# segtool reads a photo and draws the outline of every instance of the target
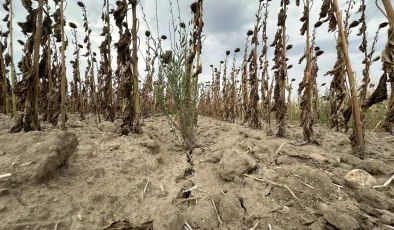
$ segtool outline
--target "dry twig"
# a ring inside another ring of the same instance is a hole
[[[272,184],[273,185],[281,187],[286,188],[291,194],[298,202],[303,209],[305,208],[301,202],[300,200],[288,186],[284,184],[279,184],[272,181],[266,179],[262,179],[251,176],[247,174],[244,174],[244,176],[248,177],[261,182],[267,182]]]
[[[178,199],[177,204],[176,202],[176,206],[184,202],[190,201],[193,200],[201,199],[201,197],[189,197],[191,198],[182,199]]]
[[[143,192],[142,197],[143,199],[146,192],[148,185],[150,181],[150,179],[148,178],[145,186]]]
[[[260,222],[256,222],[256,224],[249,230],[255,230],[259,223]]]
[[[212,200],[211,200],[215,210],[215,212],[217,216],[218,221],[220,225],[224,223],[222,221],[220,215],[217,209],[215,202]]]
[[[275,157],[286,143],[285,141],[278,149],[275,153],[274,155]]]
[[[373,186],[375,188],[385,187],[389,185],[394,179],[394,173],[383,185]]]
[[[7,179],[13,175],[10,173],[5,173],[7,174],[0,175],[0,179]]]

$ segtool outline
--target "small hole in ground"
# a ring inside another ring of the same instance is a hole
[[[189,168],[185,170],[184,175],[185,177],[192,176],[193,176],[194,170],[191,168]]]

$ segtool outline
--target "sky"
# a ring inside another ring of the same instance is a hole
[[[259,3],[259,0],[205,0],[203,17],[204,23],[203,34],[205,38],[202,50],[202,58],[203,70],[199,80],[203,82],[211,80],[211,65],[218,67],[221,60],[224,60],[226,50],[232,51],[238,47],[242,50],[238,54],[237,67],[242,63],[246,34],[247,30],[253,30]],[[154,0],[141,0],[137,10],[137,16],[140,21],[138,35],[141,39],[139,57],[139,74],[142,81],[146,76],[144,60],[140,54],[145,54],[146,47],[144,33],[149,28],[154,37],[165,35],[169,36],[169,26],[171,22],[170,6],[172,5],[175,19],[178,15],[178,3],[182,22],[188,22],[193,18],[189,7],[193,0],[157,0],[157,7]],[[299,34],[302,24],[299,20],[303,13],[303,6],[296,7],[296,0],[290,0],[288,11],[287,24],[288,44],[292,44],[293,48],[287,52],[289,60],[288,65],[292,64],[293,68],[288,71],[288,77],[296,79],[297,84],[293,88],[298,89],[298,84],[302,79],[305,66],[305,62],[299,65],[298,60],[303,55],[305,47],[305,38]],[[318,58],[319,71],[317,80],[319,85],[323,83],[329,83],[333,77],[323,75],[332,68],[336,60],[335,33],[328,33],[328,25],[327,23],[318,28],[316,38],[316,43],[325,53]],[[77,0],[68,0],[64,15],[68,25],[64,28],[70,42],[66,52],[67,74],[68,81],[72,79],[72,69],[69,61],[73,59],[72,34],[68,22],[74,22],[78,27],[77,31],[79,42],[83,44],[85,33],[82,26],[83,21],[81,8],[77,4]],[[88,13],[88,18],[92,31],[92,48],[98,55],[99,62],[99,46],[105,37],[98,36],[102,31],[103,24],[101,20],[101,15],[103,8],[103,1],[97,0],[84,0]],[[356,73],[357,82],[361,82],[363,65],[363,54],[357,49],[361,43],[361,37],[357,36],[358,28],[353,28],[349,38],[349,55],[353,69]],[[375,0],[366,0],[366,5],[368,41],[368,50],[370,50],[375,33],[380,23],[387,21],[375,4]],[[14,52],[15,64],[20,60],[22,53],[22,48],[16,40],[26,40],[16,23],[24,21],[27,14],[20,1],[14,1]],[[271,44],[277,29],[277,15],[280,9],[280,0],[270,0],[267,31],[268,43]],[[314,23],[318,21],[322,0],[313,0],[310,17],[312,29]],[[380,55],[387,40],[387,27],[381,31],[374,56]],[[370,74],[372,82],[377,82],[381,74],[381,62],[379,61],[373,64]],[[359,18],[360,14],[355,14],[358,10],[361,1],[356,0],[350,22]],[[117,41],[119,36],[112,16],[111,18],[113,43]],[[274,47],[269,47],[268,54],[270,66],[273,66]],[[81,56],[81,75],[83,78],[87,61]],[[114,48],[111,52],[113,58],[112,69],[116,69],[116,52]],[[345,0],[338,0],[342,13],[347,6]],[[170,44],[169,38],[163,43],[164,49],[168,49]],[[7,14],[1,6],[0,17],[2,18]],[[115,0],[110,0],[111,7],[116,6]],[[5,28],[5,23],[0,20],[0,26]],[[143,11],[146,16],[146,22],[142,19]],[[33,0],[33,8],[38,3]],[[132,24],[129,15],[129,26]],[[86,50],[82,50],[80,54],[84,54]],[[158,21],[156,17],[156,9],[157,8]],[[270,77],[274,73],[270,72]],[[261,40],[261,31],[259,36]]]

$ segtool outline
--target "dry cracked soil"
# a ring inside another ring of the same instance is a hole
[[[200,116],[197,131],[197,148],[187,152],[183,150],[165,117],[155,117],[144,120],[143,134],[124,136],[115,134],[120,122],[96,124],[93,116],[81,122],[72,114],[67,125],[67,132],[62,132],[46,123],[42,123],[43,132],[8,134],[12,121],[7,117],[0,115],[0,230],[63,230],[101,229],[180,230],[184,229],[247,230],[311,229],[316,230],[394,229],[394,195],[393,182],[389,181],[394,172],[394,137],[383,133],[366,133],[367,149],[363,160],[351,154],[348,134],[337,133],[322,126],[315,126],[315,136],[321,145],[304,145],[302,141],[302,129],[297,125],[287,125],[287,138],[280,138],[266,135],[264,131],[250,129],[239,124],[232,124]]]

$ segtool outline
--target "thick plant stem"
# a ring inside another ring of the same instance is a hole
[[[387,16],[390,22],[389,21],[390,25],[390,29],[392,30],[394,26],[394,10],[390,0],[382,0],[383,4],[387,14]]]
[[[312,84],[311,63],[311,58],[310,37],[310,30],[309,11],[310,9],[309,4],[309,0],[306,0],[306,8],[308,11],[307,16],[306,45],[307,66],[306,77],[307,82],[306,93],[306,104],[306,111],[305,116],[309,116],[312,111]],[[312,133],[311,134],[312,130],[313,120],[311,126],[312,127],[306,127],[309,126],[308,122],[304,124],[304,139],[309,142],[310,142],[312,141],[311,137]],[[306,119],[310,119],[314,116],[311,116],[311,118],[304,118]],[[308,129],[308,133],[306,132]]]
[[[13,53],[13,3],[12,5],[13,0],[11,0],[10,3],[10,18],[9,22],[10,28],[9,27],[10,33],[10,46],[11,66],[11,85],[12,101],[12,105],[13,117],[15,124],[17,121],[17,115],[16,100],[16,96],[14,91],[15,89],[15,71]]]
[[[64,17],[63,13],[64,7],[64,0],[61,0],[60,8],[61,26],[62,41],[61,52],[62,59],[61,76],[61,130],[65,130],[66,128],[65,124],[66,122],[66,111],[65,100],[66,94],[65,90],[66,86],[66,82],[65,63],[65,43],[64,24]]]
[[[6,74],[4,61],[2,53],[3,53],[3,47],[1,43],[0,46],[0,61],[2,72],[0,73],[3,77],[3,84],[2,82],[3,88],[3,100],[4,114],[7,115],[8,115],[9,103],[8,97],[7,80]]]
[[[389,102],[388,102],[386,115],[385,122],[383,126],[385,130],[386,131],[392,133],[393,133],[392,128],[392,126],[390,122],[392,119],[394,107],[394,87],[393,78],[394,78],[393,74],[394,68],[391,66],[384,68],[386,73],[390,76],[391,93],[389,98]],[[387,16],[387,18],[389,22],[388,37],[388,41],[385,48],[387,50],[385,51],[386,55],[392,52],[392,42],[394,39],[394,10],[392,4],[390,0],[382,0]],[[384,65],[389,65],[387,60],[385,60],[383,64]],[[392,62],[392,57],[389,58]]]
[[[363,83],[360,96],[360,104],[364,103],[364,100],[365,102],[367,96],[368,84],[370,79],[369,76],[370,66],[371,64],[369,60],[368,59],[367,44],[365,41],[364,59],[365,65],[364,74]],[[366,21],[365,14],[365,7],[364,10],[362,12],[362,19],[363,19],[362,23],[366,26],[366,24],[365,19]],[[364,123],[365,121],[365,117],[366,109],[362,109],[361,114],[363,121]],[[366,30],[365,29],[362,33],[363,38],[366,42],[367,34]],[[365,0],[362,0],[362,5],[365,6]]]
[[[359,104],[357,98],[357,92],[355,86],[355,80],[348,52],[348,47],[344,30],[342,23],[341,15],[339,11],[338,4],[337,0],[334,0],[335,11],[336,15],[339,32],[341,34],[342,42],[343,53],[345,57],[347,74],[348,76],[351,92],[352,109],[352,113],[354,121],[355,137],[356,138],[357,150],[359,154],[363,154],[362,153],[365,147],[364,139],[362,121],[361,123],[360,109]]]
[[[109,0],[107,0],[106,4],[107,10],[107,14],[108,18],[107,23],[108,32],[107,33],[108,39],[107,43],[108,51],[108,64],[109,62],[107,69],[108,67],[108,74],[110,79],[109,84],[109,88],[110,98],[108,98],[108,102],[111,107],[112,107],[113,103],[113,94],[112,75],[112,69],[111,64],[112,66],[111,51],[111,39],[110,30],[111,26],[110,23],[110,19],[109,14],[110,16],[109,4]],[[134,26],[133,29],[134,31]]]
[[[48,36],[47,55],[48,60],[47,61],[47,66],[48,84],[48,93],[47,97],[48,103],[47,111],[48,117],[48,121],[51,121],[52,119],[52,111],[50,107],[50,103],[52,95],[53,87],[52,71],[51,64],[51,41],[50,36]]]
[[[38,105],[39,83],[39,66],[40,48],[40,44],[42,31],[43,11],[43,0],[38,0],[38,16],[36,30],[34,45],[34,68],[35,74],[33,82],[32,95],[33,122],[35,129],[36,130],[40,130],[40,126],[38,118]]]
[[[283,64],[282,68],[284,69],[285,76],[283,76],[280,87],[280,91],[281,101],[284,102],[286,101],[285,96],[285,80],[287,77],[287,71],[286,52],[286,39],[287,41],[286,32],[286,21],[285,21],[283,26],[282,33],[282,50],[283,60]],[[283,5],[283,9],[286,15],[287,15],[287,8],[286,1],[284,0]],[[282,121],[285,122],[285,121],[286,120]],[[283,126],[285,125],[284,123]]]
[[[132,29],[133,51],[132,55],[133,65],[133,91],[134,109],[135,127],[134,126],[136,133],[142,133],[141,128],[139,123],[140,113],[140,103],[139,99],[138,80],[138,58],[137,53],[138,49],[137,44],[137,15],[136,17],[137,12],[136,7],[137,9],[137,3],[133,4],[132,5],[133,22]]]
[[[271,119],[271,112],[272,106],[271,106],[273,82],[274,78],[272,78],[272,83],[270,86],[269,81],[268,68],[268,64],[267,53],[265,56],[264,66],[265,70],[265,75],[267,87],[267,105],[266,121],[268,125],[267,128],[266,132],[269,134],[272,134]]]
[[[91,72],[92,89],[91,93],[93,98],[94,108],[94,113],[97,117],[98,121],[98,123],[101,123],[100,114],[98,111],[98,103],[96,91],[95,77],[94,73],[94,69],[93,54],[91,54],[91,59],[92,63]],[[89,39],[90,40],[90,36]],[[90,41],[88,42],[90,43]]]

